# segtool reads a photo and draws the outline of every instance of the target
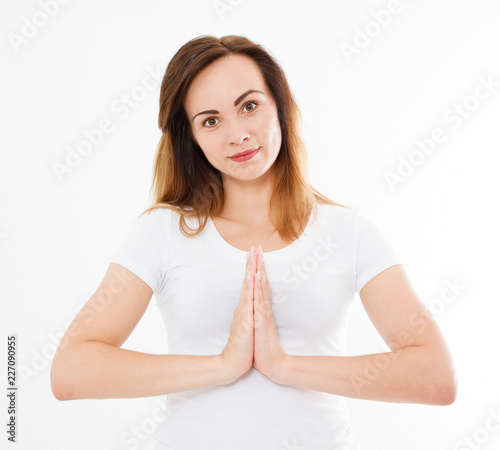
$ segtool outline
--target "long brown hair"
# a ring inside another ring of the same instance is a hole
[[[306,179],[307,166],[306,149],[299,131],[301,114],[291,92],[283,70],[274,58],[261,46],[242,36],[230,35],[219,37],[205,35],[190,40],[177,51],[167,66],[162,82],[160,91],[158,125],[162,132],[155,159],[150,195],[154,190],[154,203],[138,217],[157,208],[167,208],[181,213],[179,225],[181,232],[188,237],[196,236],[204,229],[209,217],[220,215],[224,205],[224,192],[220,171],[211,165],[194,139],[188,118],[183,105],[190,83],[200,71],[219,58],[233,54],[248,56],[257,64],[276,103],[282,138],[281,147],[273,168],[275,174],[270,202],[270,220],[284,241],[291,242],[298,238],[308,221],[312,210],[317,217],[316,203],[329,204],[349,208],[324,196],[311,186]],[[199,228],[192,233],[186,223],[185,217],[198,218]]]

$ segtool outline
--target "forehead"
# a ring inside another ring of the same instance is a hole
[[[233,105],[234,100],[245,91],[249,89],[257,89],[269,95],[264,79],[257,64],[250,58],[243,55],[230,55],[221,58],[212,63],[197,74],[189,86],[184,103],[186,110],[189,114],[198,112],[198,110],[221,107],[227,105]]]

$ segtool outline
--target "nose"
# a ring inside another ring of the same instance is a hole
[[[235,145],[240,145],[244,142],[250,140],[251,136],[248,130],[245,126],[240,120],[236,119],[231,122],[228,128],[228,143]]]

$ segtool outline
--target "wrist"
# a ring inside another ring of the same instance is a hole
[[[229,384],[233,382],[243,374],[237,372],[232,365],[224,355],[223,353],[216,355],[218,362],[221,374],[221,382],[218,384]]]
[[[285,384],[285,379],[284,375],[288,372],[288,364],[292,355],[284,353],[281,358],[277,361],[270,372],[269,371],[268,377],[274,382],[278,384]]]

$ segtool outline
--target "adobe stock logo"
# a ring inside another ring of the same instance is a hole
[[[82,136],[74,144],[65,146],[65,156],[61,155],[60,160],[55,160],[50,163],[52,169],[60,184],[68,174],[72,174],[92,152],[102,144],[108,135],[116,130],[118,125],[127,119],[132,111],[141,106],[151,92],[155,92],[162,80],[163,74],[162,66],[159,63],[145,66],[143,77],[142,75],[140,82],[133,86],[126,92],[122,92],[119,97],[112,100],[110,107],[111,115],[101,118],[96,125],[82,130]]]
[[[482,426],[475,429],[472,435],[463,436],[460,442],[456,442],[453,447],[453,450],[480,450],[490,439],[492,434],[498,432],[500,429],[500,407],[495,411],[491,406],[488,410],[489,415],[484,421]],[[492,448],[489,445],[488,448]]]
[[[223,21],[225,17],[226,13],[231,12],[235,9],[235,7],[239,6],[242,1],[243,0],[216,0],[212,2],[212,5],[218,16],[221,21]]]
[[[390,0],[386,8],[375,12],[371,10],[371,14],[374,20],[367,21],[362,30],[358,27],[353,28],[355,32],[353,40],[353,44],[347,43],[343,40],[339,45],[340,49],[349,64],[351,63],[353,55],[357,55],[361,53],[361,51],[369,46],[375,38],[379,36],[383,29],[387,28],[391,22],[393,16],[401,12],[401,6],[399,0]]]
[[[60,6],[67,4],[69,0],[42,0],[38,2],[40,10],[35,12],[29,20],[26,16],[22,16],[22,25],[20,33],[10,32],[6,35],[15,52],[18,53],[21,45],[27,45],[30,39],[34,38],[38,33],[40,29],[46,27],[51,19],[58,15],[60,10]]]
[[[400,184],[407,180],[416,171],[416,167],[421,165],[435,152],[439,145],[446,141],[449,134],[446,130],[446,126],[435,127],[426,137],[414,141],[416,148],[406,157],[401,155],[397,157],[399,162],[395,170],[388,170],[384,172],[384,178],[391,190],[394,191],[396,185]],[[460,101],[455,103],[444,111],[442,118],[444,123],[448,125],[451,130],[456,130],[477,111],[482,103],[490,98],[497,90],[500,85],[500,79],[494,79],[492,73],[485,76],[482,75],[478,77],[478,82],[475,87],[473,93],[467,96]]]
[[[287,299],[287,296],[299,288],[303,280],[307,280],[313,273],[317,271],[322,262],[330,258],[334,251],[340,247],[340,243],[333,239],[331,235],[327,235],[325,238],[321,237],[317,238],[316,244],[309,255],[303,258],[300,264],[293,264],[290,269],[286,270],[282,273],[281,280],[284,286],[283,290],[272,290],[271,299],[273,305],[283,304]]]
[[[432,299],[427,307],[423,306],[423,310],[416,311],[409,316],[408,323],[408,327],[412,329],[411,335],[407,330],[403,330],[398,334],[393,342],[386,343],[390,347],[405,347],[408,343],[412,335],[420,335],[429,327],[429,322],[427,319],[427,314],[423,314],[424,310],[431,315],[431,320],[434,320],[443,313],[447,306],[457,301],[457,300],[468,287],[460,282],[458,277],[454,277],[453,282],[445,278],[444,283],[445,287],[441,289],[440,295]],[[352,374],[350,377],[351,385],[359,396],[365,388],[371,386],[392,364],[401,354],[401,352],[393,351],[385,352],[383,353],[374,353],[373,358],[366,363],[362,375]]]

